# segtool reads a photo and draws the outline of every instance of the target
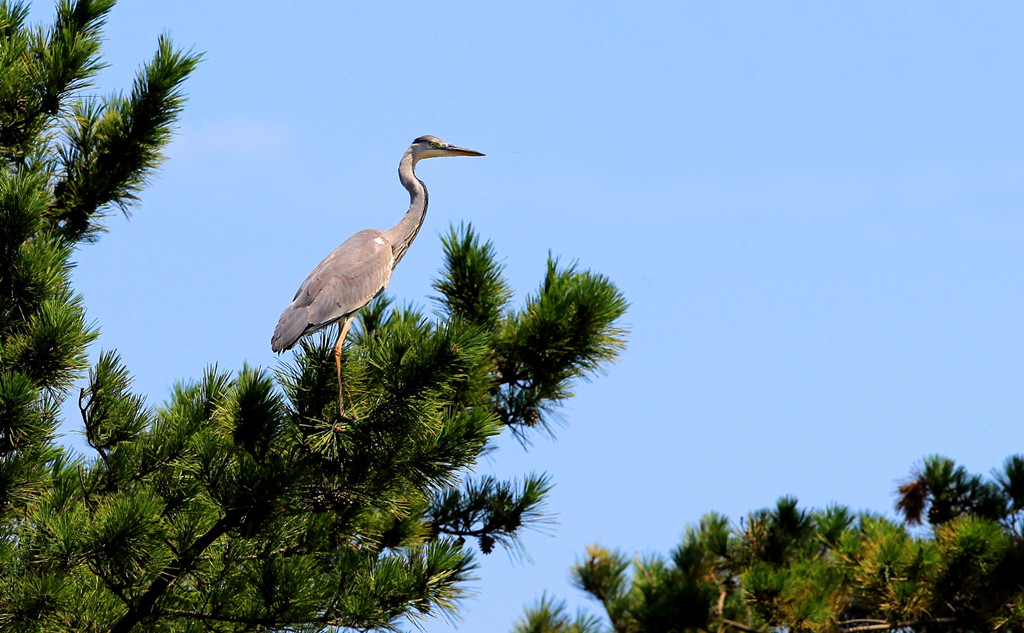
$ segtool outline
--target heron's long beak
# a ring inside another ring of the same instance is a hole
[[[483,153],[470,149],[452,145],[447,145],[445,148],[445,152],[450,155],[459,156],[486,156]]]

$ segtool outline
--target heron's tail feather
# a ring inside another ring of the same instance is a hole
[[[271,345],[273,352],[278,353],[292,348],[306,331],[308,326],[308,314],[305,306],[299,307],[289,306],[282,314],[276,327],[272,338]]]

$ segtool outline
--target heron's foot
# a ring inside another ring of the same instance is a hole
[[[355,419],[349,416],[342,409],[339,413],[337,420],[333,426],[333,430],[337,432],[344,432],[347,426],[352,425],[355,421]]]

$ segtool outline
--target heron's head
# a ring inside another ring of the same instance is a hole
[[[426,158],[453,156],[485,156],[481,152],[449,144],[434,136],[426,135],[415,139],[410,148],[414,162]]]

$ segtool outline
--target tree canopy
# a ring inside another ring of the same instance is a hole
[[[625,299],[607,277],[550,259],[540,286],[517,306],[493,246],[464,225],[444,236],[445,260],[435,284],[437,315],[380,298],[362,311],[343,366],[353,422],[340,418],[331,342],[323,336],[306,340],[277,371],[245,366],[235,373],[211,368],[200,379],[180,381],[164,404],[154,407],[133,391],[131,373],[111,349],[89,367],[87,348],[99,335],[69,277],[75,248],[99,241],[112,211],[130,212],[158,166],[184,102],[182,86],[201,58],[160,37],[154,57],[141,68],[130,92],[102,98],[90,92],[102,64],[101,29],[114,0],[62,0],[52,26],[30,28],[26,4],[0,0],[0,558],[0,629],[15,631],[208,631],[389,629],[410,618],[453,613],[474,568],[474,553],[514,544],[524,527],[541,519],[550,479],[536,472],[510,482],[472,474],[473,466],[506,428],[524,437],[549,427],[552,412],[570,395],[574,382],[600,371],[623,348]],[[79,456],[55,440],[63,404],[85,373],[88,378],[77,398],[90,453]]]
[[[989,479],[968,472],[949,458],[933,455],[900,488],[896,507],[903,521],[871,513],[856,513],[844,506],[802,510],[793,497],[781,497],[775,507],[754,511],[735,525],[716,512],[705,515],[697,525],[686,528],[681,544],[669,554],[632,557],[595,545],[587,548],[585,558],[571,569],[573,583],[597,601],[605,617],[568,613],[564,604],[546,595],[526,611],[513,630],[517,633],[643,633],[808,631],[826,633],[894,630],[911,631],[1024,631],[1024,542],[1021,531],[1024,506],[1024,456],[1012,455]]]

